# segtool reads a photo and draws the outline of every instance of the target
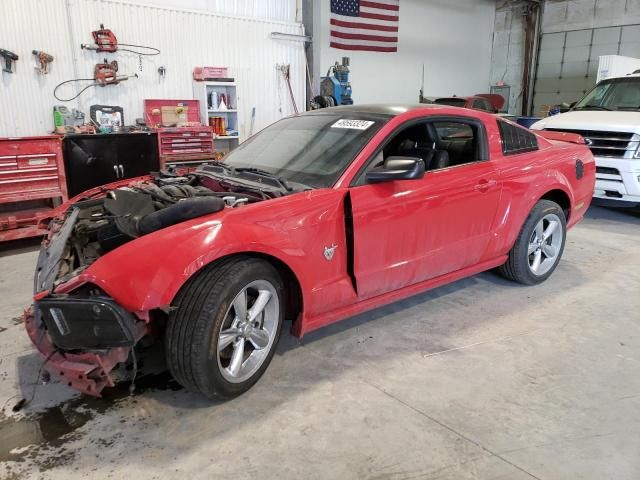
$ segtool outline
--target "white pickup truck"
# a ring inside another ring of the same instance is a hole
[[[569,112],[545,118],[532,125],[531,129],[578,133],[584,137],[595,158],[597,167],[594,197],[601,204],[622,207],[640,207],[640,73],[602,80],[582,99],[576,103]]]

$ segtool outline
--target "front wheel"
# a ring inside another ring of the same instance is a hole
[[[206,269],[197,276],[181,291],[167,325],[166,336],[166,353],[170,370],[176,380],[190,390],[199,392],[211,399],[226,399],[238,396],[253,386],[263,374],[272,358],[279,338],[283,319],[283,284],[277,272],[268,262],[248,257],[238,257],[225,260]]]
[[[499,268],[500,273],[507,278],[528,285],[532,285],[540,283],[545,280],[553,273],[563,253],[566,236],[566,220],[564,212],[557,203],[547,200],[539,200],[531,211],[509,255],[507,262]]]

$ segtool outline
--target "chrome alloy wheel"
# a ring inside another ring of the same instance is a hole
[[[540,276],[545,274],[552,268],[556,261],[561,250],[563,239],[563,227],[559,217],[555,214],[551,213],[544,216],[537,224],[530,238],[528,246],[528,262],[531,272],[535,275]]]
[[[232,383],[240,383],[251,377],[262,365],[273,345],[277,333],[280,311],[279,298],[274,285],[265,280],[256,280],[247,285],[236,295],[227,311],[218,336],[217,349],[217,362],[221,373],[226,380]]]

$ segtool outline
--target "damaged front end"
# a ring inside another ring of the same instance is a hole
[[[63,293],[68,289],[62,288],[50,294],[44,292],[36,296],[36,300],[30,309],[25,312],[25,323],[28,334],[36,347],[45,358],[45,367],[52,373],[57,375],[70,386],[87,394],[96,395],[106,386],[114,386],[116,380],[109,374],[116,365],[127,360],[133,347],[148,331],[148,324],[123,308],[105,293],[93,285],[86,283],[68,293]]]
[[[136,345],[143,337],[156,335],[159,329],[152,325],[155,312],[129,312],[99,286],[100,281],[82,273],[100,257],[137,238],[179,223],[281,195],[278,186],[265,188],[251,179],[228,179],[220,169],[208,169],[186,176],[163,174],[93,190],[71,200],[59,210],[60,215],[51,221],[49,234],[41,248],[34,279],[34,304],[24,314],[27,333],[45,359],[45,368],[58,376],[70,386],[87,394],[97,396],[104,387],[114,385],[116,381],[111,372],[117,364],[127,361]]]

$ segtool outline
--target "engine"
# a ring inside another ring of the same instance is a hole
[[[87,266],[106,253],[136,238],[184,221],[220,211],[226,208],[235,208],[250,203],[270,198],[265,192],[234,189],[209,177],[199,175],[179,176],[158,175],[151,181],[138,182],[110,191],[103,197],[86,199],[71,205],[76,216],[74,224],[61,253],[58,272],[55,276],[57,280],[63,280],[78,270]],[[62,220],[52,227],[52,232],[62,229]]]

